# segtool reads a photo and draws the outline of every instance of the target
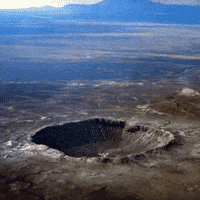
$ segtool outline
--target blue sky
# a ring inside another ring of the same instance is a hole
[[[2,2],[0,2],[0,8],[3,9],[20,9],[34,7],[42,7],[47,6],[58,7],[62,7],[68,4],[95,4],[100,2],[103,0],[33,0],[7,0]],[[200,5],[200,0],[149,0],[149,1],[166,4],[187,5]]]

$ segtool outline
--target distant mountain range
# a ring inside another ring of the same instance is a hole
[[[99,3],[91,5],[67,5],[60,8],[56,8],[48,6],[40,8],[19,9],[13,10],[0,10],[0,15],[5,16],[14,16],[41,17],[49,17],[55,19],[75,20],[92,21],[108,21],[131,22],[148,22],[167,23],[190,24],[200,24],[199,14],[196,12],[200,11],[200,6],[177,5],[173,5],[157,3],[151,1],[145,0],[105,0]]]

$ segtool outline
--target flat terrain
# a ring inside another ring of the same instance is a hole
[[[83,102],[80,107],[72,105],[68,115],[64,115],[63,107],[68,109],[67,105],[50,100],[39,109],[39,103],[34,108],[34,101],[28,111],[21,107],[16,113],[16,105],[12,104],[4,106],[1,129],[2,140],[1,147],[1,165],[0,198],[6,199],[128,199],[200,199],[200,126],[199,122],[200,114],[200,91],[198,87],[163,88],[159,87],[155,89],[150,86],[146,88],[141,85],[137,86],[126,86],[129,95],[125,95],[126,91],[117,99],[117,94],[113,92],[111,97],[106,97],[111,94],[102,91],[102,104],[98,107],[99,100],[95,94],[88,94],[91,98],[87,106]],[[140,99],[140,95],[135,95],[138,87],[147,95]],[[114,103],[109,104],[108,99],[115,99]],[[89,138],[84,140],[83,133]],[[75,136],[69,136],[74,131]],[[61,136],[55,135],[60,131]],[[70,128],[73,124],[74,128]]]

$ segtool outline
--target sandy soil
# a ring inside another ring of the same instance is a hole
[[[63,124],[58,127],[55,122],[53,126],[39,126],[33,130],[24,143],[16,142],[16,146],[12,146],[15,140],[9,140],[1,146],[1,165],[0,198],[5,199],[94,199],[187,199],[200,199],[200,126],[199,122],[200,116],[200,92],[199,88],[187,88],[185,87],[180,90],[171,90],[162,95],[156,94],[147,100],[140,101],[135,97],[132,101],[138,101],[136,109],[131,113],[131,104],[129,100],[104,111],[104,117],[97,116],[90,118],[85,117],[77,122],[73,121]],[[66,143],[66,135],[61,137],[54,130],[59,130],[63,133],[64,128],[68,130],[68,134],[74,131],[77,136]],[[89,128],[88,133],[87,140],[77,132],[81,128]],[[108,114],[113,112],[120,113],[116,120],[105,118]],[[80,144],[75,144],[75,141],[83,142]],[[19,151],[16,155],[16,147]],[[98,129],[100,125],[105,126]],[[69,127],[74,125],[74,129]],[[51,135],[51,140],[47,141]],[[5,149],[9,152],[5,154]]]

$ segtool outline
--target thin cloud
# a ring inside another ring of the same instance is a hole
[[[156,3],[168,4],[183,5],[184,5],[199,6],[200,4],[200,0],[149,0]]]
[[[57,7],[62,7],[69,4],[84,4],[86,5],[91,4],[95,4],[100,2],[103,0],[33,0],[35,1],[29,0],[17,0],[19,1],[13,0],[5,0],[7,1],[0,2],[0,9],[20,9],[34,7],[42,7],[46,6]]]

